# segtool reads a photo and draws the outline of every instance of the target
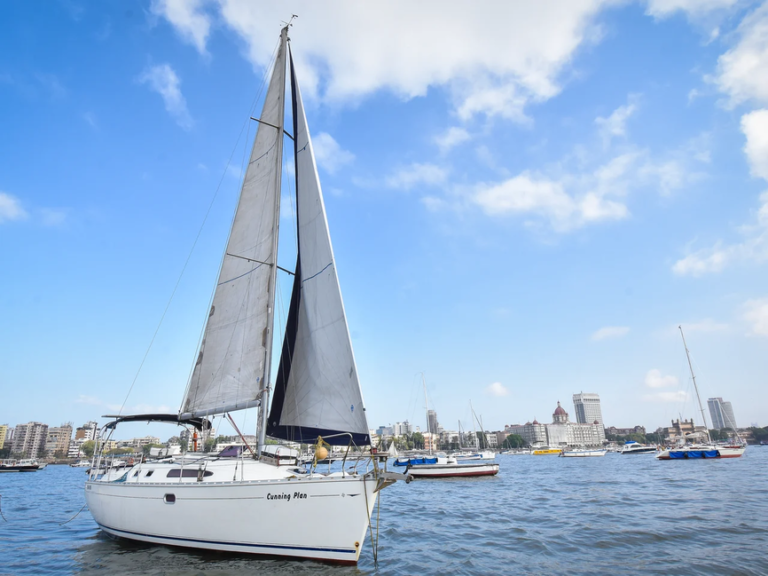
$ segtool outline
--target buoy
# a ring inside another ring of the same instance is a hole
[[[328,451],[324,446],[320,445],[318,445],[317,447],[316,445],[315,456],[315,460],[318,461],[326,459],[328,456]]]

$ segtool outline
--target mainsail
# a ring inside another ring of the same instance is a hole
[[[182,417],[201,416],[248,408],[259,404],[259,397],[269,366],[267,356],[271,350],[274,279],[277,251],[276,240],[281,180],[285,82],[285,41],[280,46],[246,173],[199,353],[182,405]]]
[[[292,59],[291,70],[297,197],[298,259],[286,330],[271,409],[268,419],[267,434],[274,437],[301,442],[313,442],[320,434],[331,444],[348,444],[351,437],[358,446],[370,444],[369,432],[331,245],[325,209],[308,128]]]

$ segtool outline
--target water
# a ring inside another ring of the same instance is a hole
[[[500,456],[501,472],[495,478],[428,480],[400,483],[383,491],[378,574],[692,574],[768,574],[768,448],[750,447],[744,457],[735,460],[660,462],[649,456],[608,455],[604,458],[566,459],[549,456]],[[52,466],[32,474],[0,474],[1,509],[7,521],[0,520],[0,574],[98,574],[199,575],[305,574],[362,575],[375,573],[369,536],[357,567],[342,567],[311,562],[262,559],[253,556],[210,553],[109,539],[99,531],[87,510],[65,525],[84,505],[83,486],[86,475],[81,467]]]

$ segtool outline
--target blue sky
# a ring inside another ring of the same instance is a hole
[[[277,5],[231,0],[166,0],[90,3],[62,0],[42,9],[25,1],[5,2],[0,11],[0,423],[84,421],[118,409],[136,377],[125,411],[179,408],[238,193],[243,154],[254,134],[247,121],[278,38],[281,20],[298,13],[291,37],[318,161],[344,299],[371,427],[407,419],[424,425],[419,372],[425,372],[430,396],[443,426],[470,425],[469,400],[490,430],[536,418],[547,422],[559,399],[571,414],[573,392],[599,392],[607,425],[656,427],[694,414],[691,384],[677,325],[683,323],[703,395],[732,400],[739,425],[767,425],[768,319],[768,3],[733,0],[572,1],[531,3],[392,2],[385,4],[288,2]],[[252,433],[255,416],[239,415]],[[141,370],[142,360],[162,317],[162,322]],[[292,267],[290,246],[280,258]]]

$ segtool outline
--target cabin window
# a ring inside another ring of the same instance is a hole
[[[146,473],[145,477],[149,477],[153,475],[154,470],[150,470]]]
[[[189,468],[184,470],[180,469],[173,469],[168,472],[167,477],[170,478],[198,478],[198,470],[196,469]],[[204,471],[203,476],[206,477],[212,476],[213,472],[208,471]]]
[[[176,500],[174,494],[165,494],[164,497],[164,502],[168,504],[174,504]]]

